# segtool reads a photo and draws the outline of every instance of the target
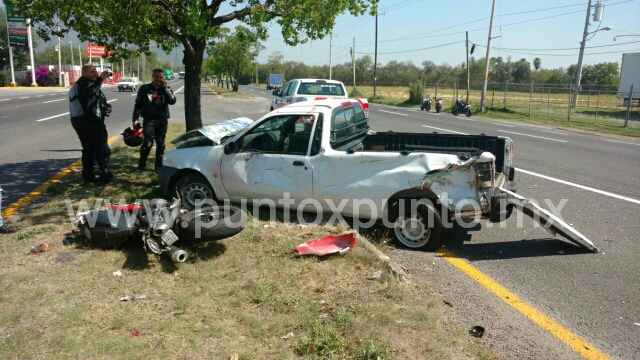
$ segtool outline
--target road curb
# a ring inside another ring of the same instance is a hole
[[[376,256],[380,261],[384,263],[391,272],[402,281],[408,282],[408,275],[404,269],[401,265],[391,260],[391,258],[383,253],[379,250],[370,242],[359,234],[357,239],[362,243],[365,248]]]

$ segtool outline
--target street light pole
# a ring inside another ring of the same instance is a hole
[[[575,107],[577,106],[578,98],[578,94],[580,90],[581,77],[582,73],[582,66],[585,46],[588,33],[589,20],[591,9],[591,0],[589,0],[588,5],[583,36],[581,44],[576,72],[574,91],[572,102],[572,106]]]
[[[74,60],[73,53],[73,48],[71,40],[69,43],[71,56],[71,70],[70,72],[72,80],[72,83],[75,83],[75,74],[74,70],[75,70]]]
[[[58,69],[59,81],[59,85],[61,86],[65,86],[66,88],[66,84],[63,83],[62,74],[61,53],[62,53],[60,36],[59,35],[57,39],[58,41],[57,45],[58,53],[58,59],[59,65]],[[57,29],[59,33],[60,30],[60,20],[58,16]]]

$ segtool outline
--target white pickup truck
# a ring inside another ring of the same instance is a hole
[[[137,92],[138,81],[137,77],[123,77],[118,81],[117,85],[118,87],[118,91],[122,91],[129,90],[133,92]]]
[[[195,208],[203,199],[228,200],[236,202],[269,203],[294,209],[337,214],[362,219],[380,220],[393,231],[398,242],[407,247],[434,250],[440,247],[444,238],[443,219],[468,218],[473,216],[488,217],[495,223],[506,219],[514,206],[548,224],[548,229],[592,251],[598,251],[591,242],[560,219],[514,193],[513,141],[509,138],[483,135],[458,135],[419,133],[372,132],[360,101],[347,99],[299,102],[273,111],[254,122],[246,118],[232,120],[185,133],[172,141],[177,149],[166,153],[158,170],[159,180],[165,194],[172,195],[177,190],[186,208]]]
[[[348,99],[348,94],[346,88],[342,82],[334,80],[320,79],[294,79],[289,81],[283,86],[281,90],[274,90],[272,94],[276,97],[271,102],[270,111],[295,103],[320,99]],[[359,101],[367,101],[361,99]],[[367,107],[365,111],[369,109]]]

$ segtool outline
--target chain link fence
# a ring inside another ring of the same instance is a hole
[[[636,100],[630,102],[617,97],[617,86],[583,86],[578,98],[577,106],[571,107],[573,92],[572,86],[564,84],[556,84],[488,83],[484,106],[494,111],[569,121],[590,122],[596,123],[602,121],[621,123],[634,128],[640,128],[640,101]],[[425,84],[423,88],[424,97],[440,97],[443,101],[443,109],[450,109],[457,98],[472,105],[475,112],[479,111],[483,83],[479,82],[470,84],[468,96],[466,86],[459,88],[454,84]]]

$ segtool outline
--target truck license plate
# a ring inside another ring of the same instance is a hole
[[[178,240],[178,238],[176,234],[171,230],[168,230],[162,237],[163,242],[167,245],[170,246],[176,241]]]

